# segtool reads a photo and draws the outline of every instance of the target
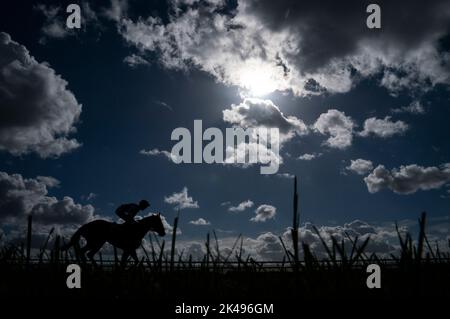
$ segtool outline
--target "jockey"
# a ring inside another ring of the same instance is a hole
[[[145,210],[146,208],[150,206],[148,201],[144,200],[140,200],[139,204],[131,203],[127,204],[123,204],[117,208],[115,212],[119,217],[125,221],[125,223],[134,223],[135,221],[134,217],[141,211]]]

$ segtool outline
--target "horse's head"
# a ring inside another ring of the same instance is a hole
[[[160,236],[165,236],[166,232],[165,233],[165,228],[161,218],[160,213],[149,216],[141,220],[147,225],[147,226],[150,230],[155,231]]]

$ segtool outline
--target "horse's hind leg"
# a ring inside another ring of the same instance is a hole
[[[83,249],[87,248],[87,250],[90,251],[86,254],[89,259],[95,264],[94,256],[101,248],[105,243],[105,241],[97,241],[99,242],[92,243],[92,242],[85,246]]]
[[[125,250],[124,250],[122,255],[121,262],[121,266],[124,267],[125,267],[127,262],[130,255],[130,252]]]

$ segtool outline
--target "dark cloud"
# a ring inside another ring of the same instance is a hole
[[[94,207],[90,205],[83,205],[75,203],[71,197],[65,196],[61,201],[54,197],[44,197],[41,202],[34,206],[31,212],[36,222],[44,224],[73,224],[80,225],[85,223],[93,218],[94,211]]]
[[[81,144],[76,140],[67,137],[76,131],[74,124],[78,121],[82,108],[71,91],[67,90],[67,82],[63,79],[46,63],[39,63],[31,56],[25,47],[12,40],[8,34],[0,32],[0,150],[7,151],[14,155],[19,155],[34,152],[43,158],[57,156],[78,148]]]
[[[232,105],[231,108],[223,111],[223,121],[246,128],[251,127],[279,128],[280,132],[284,137],[284,139],[288,139],[296,134],[301,135],[307,134],[308,130],[303,121],[293,116],[285,116],[280,110],[272,101],[253,98],[246,98],[243,102],[238,105]]]
[[[67,196],[60,200],[54,197],[48,196],[48,188],[57,186],[59,183],[56,179],[49,177],[25,178],[19,174],[9,174],[5,172],[0,172],[0,220],[4,223],[14,225],[24,223],[26,215],[33,214],[35,222],[42,225],[60,225],[73,224],[78,225],[83,224],[94,218],[94,207],[90,205],[82,205],[75,203],[73,199]]]
[[[380,84],[395,94],[406,89],[425,91],[437,84],[450,84],[449,68],[450,58],[437,43],[449,31],[450,5],[446,0],[439,0],[424,4],[417,0],[410,3],[384,0],[380,2],[382,30],[369,30],[366,25],[368,1],[304,1],[240,0],[231,12],[224,9],[223,3],[212,1],[185,3],[182,9],[176,7],[177,2],[173,3],[174,9],[165,21],[157,17],[142,17],[138,20],[122,19],[119,23],[119,31],[126,41],[140,49],[140,54],[155,53],[163,66],[172,69],[187,69],[195,67],[211,74],[224,83],[238,86],[242,89],[264,89],[264,91],[291,90],[297,95],[320,94],[326,92],[348,92],[359,79],[380,75]]]
[[[407,51],[418,48],[424,41],[435,40],[449,31],[450,24],[450,4],[445,0],[437,0],[426,4],[418,0],[405,2],[397,1],[382,0],[375,2],[381,7],[382,27],[380,31],[367,29],[366,24],[367,15],[365,7],[374,2],[365,0],[336,1],[332,0],[316,1],[301,1],[283,0],[279,1],[265,0],[249,0],[244,2],[247,14],[256,16],[260,22],[272,30],[280,31],[285,29],[289,29],[298,35],[301,43],[301,52],[297,55],[289,55],[299,63],[301,71],[313,72],[329,63],[334,59],[341,59],[357,53],[360,44],[369,43],[381,45],[380,40],[385,49],[398,49]]]
[[[450,164],[445,164],[440,167],[424,167],[414,164],[410,165],[402,166],[398,169],[393,169],[390,171],[382,165],[377,166],[370,175],[364,178],[364,180],[370,193],[375,193],[383,189],[389,189],[398,194],[411,194],[416,192],[419,190],[427,190],[436,189],[441,187],[450,181]]]

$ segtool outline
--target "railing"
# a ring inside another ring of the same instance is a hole
[[[257,261],[253,260],[241,261],[210,261],[207,263],[204,261],[173,261],[173,263],[167,260],[157,261],[153,261],[142,258],[137,265],[149,270],[156,269],[167,271],[171,269],[176,270],[227,270],[248,269],[280,271],[293,270],[306,265],[306,261],[300,261],[296,264],[292,262],[274,261]],[[398,266],[403,262],[399,260],[390,258],[388,259],[377,258],[372,260],[370,259],[354,261],[350,264],[348,261],[340,260],[331,261],[329,260],[318,260],[314,261],[315,265],[335,267],[346,266],[356,269],[375,263],[389,268]],[[73,263],[84,263],[87,265],[94,265],[93,263],[88,261],[80,262],[74,259],[43,260],[36,258],[30,258],[28,264],[22,258],[17,258],[4,261],[0,264],[31,266],[32,267],[41,266],[48,266],[58,264],[63,265]],[[109,259],[103,260],[96,260],[95,265],[106,269],[111,269],[120,266],[120,261]],[[450,258],[423,258],[420,263],[431,264],[450,264]],[[128,261],[126,266],[132,266],[137,264],[134,261]]]

